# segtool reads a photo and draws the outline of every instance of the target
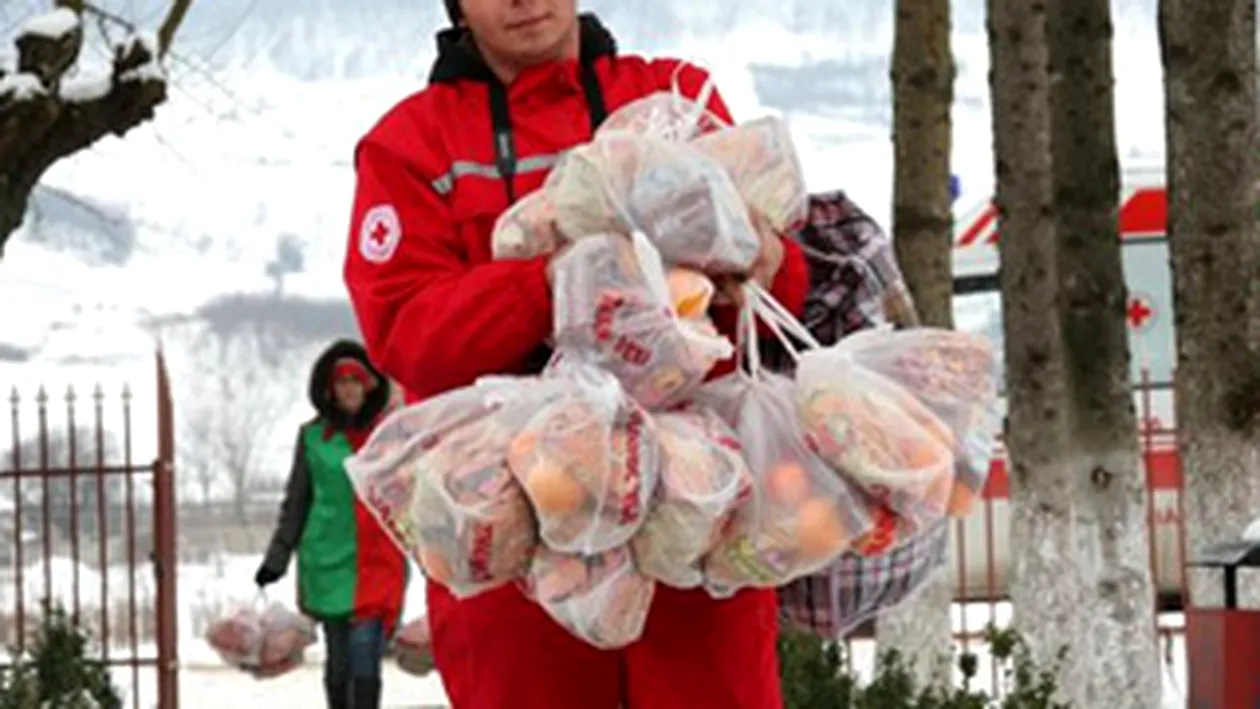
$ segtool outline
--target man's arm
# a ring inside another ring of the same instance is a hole
[[[498,261],[474,266],[469,264],[454,229],[448,206],[413,160],[408,162],[391,147],[370,137],[361,143],[356,153],[357,187],[344,276],[367,349],[375,364],[412,394],[423,398],[469,384],[480,376],[511,371],[544,342],[551,330],[552,308],[546,258]]]

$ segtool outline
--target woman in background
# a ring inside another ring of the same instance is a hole
[[[344,340],[333,343],[316,361],[311,372],[308,395],[317,416],[300,428],[278,524],[254,581],[263,589],[284,576],[291,556],[297,554],[298,609],[321,623],[326,646],[324,681],[328,709],[376,709],[380,706],[382,657],[403,609],[407,574],[405,558],[356,496],[342,463],[361,447],[392,401],[390,383],[370,362],[361,344]]]

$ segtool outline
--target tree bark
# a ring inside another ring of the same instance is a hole
[[[1141,459],[1131,385],[1125,286],[1118,229],[1119,170],[1115,140],[1110,0],[1055,0],[1046,18],[1050,71],[1052,202],[1057,248],[1060,321],[1064,345],[1075,494],[1076,561],[1084,577],[1079,633],[1078,662],[1087,663],[1084,706],[1149,708],[1160,705],[1161,681],[1154,624],[1154,591],[1151,577],[1144,468]]]
[[[1118,172],[1114,135],[1109,10],[1106,0],[988,0],[1004,322],[1009,404],[1007,442],[1012,484],[1012,594],[1017,622],[1041,663],[1049,664],[1062,647],[1069,652],[1057,676],[1062,697],[1077,706],[1158,707],[1160,678],[1153,623],[1153,590],[1150,576],[1143,479],[1129,379],[1124,285],[1117,228]]]
[[[1051,216],[1051,181],[1048,53],[1045,32],[1047,6],[1045,0],[987,0],[997,206],[999,217],[1000,278],[1008,403],[1005,438],[1011,487],[1011,593],[1016,625],[1027,639],[1038,663],[1047,667],[1061,648],[1077,644],[1076,617],[1084,585],[1071,554],[1073,499],[1064,348],[1061,326],[1057,318],[1058,266],[1054,222]],[[1065,698],[1079,698],[1070,688],[1083,686],[1075,656],[1069,656],[1056,678]]]
[[[1185,489],[1185,525],[1188,552],[1205,544],[1233,538],[1260,512],[1260,299],[1260,232],[1257,228],[1256,185],[1260,163],[1257,157],[1256,21],[1254,0],[1160,0],[1159,11],[1160,38],[1164,71],[1166,120],[1166,174],[1169,205],[1168,221],[1176,316],[1177,364],[1175,379],[1176,416]],[[1212,605],[1220,601],[1220,579],[1196,571],[1190,578],[1191,602]],[[1260,584],[1245,583],[1243,602],[1260,602]]]
[[[952,200],[949,189],[952,130],[951,114],[955,71],[950,40],[950,0],[897,0],[895,36],[892,64],[895,162],[893,218],[894,241],[899,262],[923,325],[952,328]],[[913,597],[877,620],[877,642],[881,649],[897,649],[907,661],[922,684],[947,684],[951,679],[949,658],[953,647],[950,609],[952,589],[947,574],[939,574]]]

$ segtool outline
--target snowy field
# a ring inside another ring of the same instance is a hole
[[[265,706],[276,709],[317,707],[322,703],[320,669],[323,647],[315,646],[308,655],[309,665],[282,677],[259,681],[226,667],[201,637],[209,622],[241,605],[259,600],[251,581],[258,559],[249,557],[226,557],[209,564],[183,564],[178,578],[179,614],[180,695],[182,707],[213,707],[240,702],[239,706]],[[446,696],[436,675],[419,678],[403,674],[391,661],[386,662],[385,707],[446,707]],[[1183,707],[1186,676],[1184,644],[1178,632],[1169,643],[1160,644],[1164,668],[1164,708]],[[1003,626],[1011,621],[1008,604],[955,606],[953,621],[955,632],[976,632],[991,623]],[[146,709],[156,706],[152,671],[120,668],[115,671],[116,684],[129,695],[128,705]],[[89,626],[95,627],[100,607],[101,576],[90,568],[78,566],[80,609]],[[69,606],[74,593],[74,565],[64,559],[55,559],[49,568],[54,596]],[[145,617],[139,625],[142,633],[134,647],[125,639],[112,643],[112,656],[153,658],[152,621]],[[127,607],[130,590],[124,569],[112,569],[107,576],[109,606]],[[868,678],[876,650],[871,642],[858,639],[851,644],[851,658],[855,671]],[[43,564],[33,564],[24,571],[24,585],[27,602],[45,596]],[[149,607],[153,597],[152,574],[143,564],[134,578],[136,607]],[[977,653],[980,660],[976,686],[992,690],[996,677],[984,647],[974,642],[966,649]],[[409,619],[424,613],[423,583],[418,581],[410,586],[404,615]],[[291,575],[270,589],[269,600],[286,601],[294,596]],[[12,607],[14,591],[13,579],[0,577],[0,607]],[[1184,624],[1181,616],[1169,614],[1160,618],[1162,628],[1179,629]],[[130,695],[133,685],[140,688],[138,704],[132,705]]]

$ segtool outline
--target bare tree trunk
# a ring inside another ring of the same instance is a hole
[[[1256,341],[1260,310],[1260,240],[1256,212],[1257,145],[1256,28],[1254,0],[1161,0],[1159,6],[1166,107],[1166,146],[1169,223],[1177,339],[1176,414],[1185,487],[1185,523],[1188,550],[1236,536],[1260,511],[1260,343]],[[1219,603],[1219,580],[1196,573],[1191,576],[1191,597],[1196,604]],[[1247,583],[1245,602],[1260,601],[1260,588]]]
[[[1154,593],[1150,565],[1145,482],[1131,388],[1125,287],[1118,230],[1119,169],[1115,142],[1110,0],[1058,0],[1050,4],[1046,26],[1050,68],[1052,203],[1058,252],[1059,316],[1064,346],[1075,502],[1071,522],[1077,540],[1073,550],[1084,579],[1079,638],[1087,644],[1072,649],[1088,667],[1084,706],[1130,707],[1142,709],[1158,706],[1162,692],[1154,620]]]
[[[999,211],[1000,284],[1002,299],[1008,408],[1005,438],[1011,482],[1011,594],[1017,627],[1022,631],[1040,664],[1048,666],[1060,648],[1078,644],[1077,621],[1083,584],[1072,551],[1073,490],[1063,334],[1055,314],[1059,279],[1054,223],[1050,213],[1051,185],[1048,55],[1045,32],[1047,6],[1044,0],[987,0],[997,207]],[[1069,656],[1057,678],[1065,698],[1080,698],[1071,688],[1084,687],[1077,655]]]
[[[998,199],[1001,216],[1001,270],[1009,404],[1007,441],[1012,473],[1012,592],[1017,622],[1041,663],[1049,663],[1062,647],[1070,652],[1058,675],[1062,697],[1081,707],[1111,706],[1149,709],[1159,704],[1160,679],[1154,631],[1143,480],[1129,380],[1124,286],[1117,229],[1118,169],[1114,140],[1109,11],[1106,0],[988,0]]]
[[[949,186],[952,137],[951,114],[955,73],[950,40],[950,0],[897,0],[893,68],[895,170],[893,206],[894,236],[898,259],[924,325],[952,328],[952,218]],[[881,649],[898,649],[906,659],[922,684],[949,683],[952,640],[950,616],[951,588],[946,574],[939,574],[912,599],[878,618],[876,638]]]

